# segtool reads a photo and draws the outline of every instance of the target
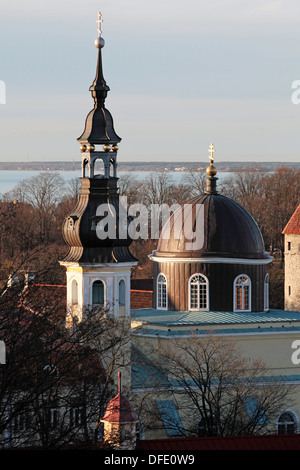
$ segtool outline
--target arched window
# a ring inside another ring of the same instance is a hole
[[[160,275],[157,278],[157,308],[167,310],[167,281],[166,277],[162,274],[158,274]]]
[[[195,274],[190,278],[189,285],[189,310],[209,310],[209,286],[208,279],[202,274]]]
[[[125,286],[126,288],[125,282],[124,280],[120,280],[119,285],[119,305],[121,306],[125,306],[126,292]]]
[[[297,432],[297,421],[296,417],[294,413],[290,411],[285,411],[280,415],[278,419],[277,428],[278,434],[293,434]]]
[[[104,305],[104,283],[100,280],[98,280],[94,282],[92,288],[92,304],[95,305]]]
[[[73,278],[72,285],[72,305],[77,305],[78,303],[78,284],[76,280],[74,279]]]
[[[267,311],[269,310],[269,276],[270,275],[266,274],[264,282],[264,310]]]
[[[246,275],[242,274],[237,277],[234,282],[234,312],[241,311],[251,311],[251,283],[250,278]]]

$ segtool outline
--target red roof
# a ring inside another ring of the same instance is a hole
[[[300,233],[300,204],[299,204],[292,216],[291,218],[285,227],[283,231],[283,234],[294,234],[299,235]]]
[[[135,290],[131,289],[131,301],[130,299],[131,305],[131,309],[150,308],[152,308],[153,304],[153,291],[147,290],[149,291],[143,290]]]
[[[251,436],[210,437],[200,438],[183,438],[165,439],[143,440],[138,440],[136,450],[163,451],[170,451],[211,450],[294,450],[300,450],[300,434],[293,434],[291,435],[273,435]]]
[[[113,398],[109,402],[107,406],[105,414],[101,421],[105,422],[116,423],[122,423],[137,422],[138,419],[133,410],[132,404],[126,397],[121,394],[121,372],[118,373],[119,381],[119,387],[118,394]]]
[[[29,288],[24,295],[24,300],[26,297],[27,305],[31,305],[33,309],[37,309],[41,303],[41,299],[45,299],[48,303],[50,298],[57,305],[58,300],[61,311],[62,310],[65,311],[66,293],[66,286],[64,285],[41,284],[33,282],[30,286],[30,290]],[[136,289],[131,289],[131,309],[152,308],[153,290]]]

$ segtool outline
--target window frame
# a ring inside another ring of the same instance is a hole
[[[78,305],[78,283],[77,279],[73,278],[71,282],[71,294],[72,298],[71,299],[72,306],[74,305]]]
[[[189,279],[188,299],[188,303],[189,311],[209,311],[210,306],[209,297],[209,281],[207,277],[202,273],[194,273]],[[198,307],[193,307],[191,306],[192,298],[192,294],[191,290],[193,278],[197,278],[195,277],[200,277],[204,279],[205,282],[197,284],[197,296],[198,300],[197,303]],[[201,285],[205,285],[205,291],[206,306],[200,308],[200,293],[199,286]]]
[[[264,281],[264,311],[269,311],[269,276],[268,272],[265,276]]]
[[[252,291],[252,285],[251,280],[249,276],[245,274],[240,274],[234,279],[233,290],[233,311],[236,312],[251,312],[251,307],[252,307],[251,303]],[[242,284],[242,294],[243,292],[245,287],[248,287],[248,308],[237,308],[237,288],[238,284],[237,283],[239,279],[244,278],[245,278],[248,280],[248,284]]]
[[[286,409],[278,415],[277,420],[276,426],[277,434],[293,434],[297,434],[299,429],[299,420],[297,415],[294,411],[290,409]],[[284,423],[280,423],[280,419],[284,414],[288,414],[292,416],[293,420],[293,424],[290,420],[290,422],[286,421]],[[294,432],[292,433],[287,433],[287,426],[291,425],[292,423],[294,426]],[[281,432],[279,433],[279,426],[284,426],[285,428],[285,432]]]
[[[95,279],[92,284],[91,287],[91,305],[94,306],[98,306],[102,307],[105,306],[106,302],[106,284],[103,279]],[[94,303],[93,300],[94,295],[93,297],[94,287],[95,283],[101,282],[103,285],[103,304],[99,303]]]
[[[124,307],[126,307],[126,280],[124,278],[120,278],[118,282],[118,300],[119,306]],[[122,282],[124,285],[124,289],[123,296],[124,294],[124,299],[123,303],[121,303],[120,286]]]
[[[159,273],[157,277],[156,284],[156,303],[157,309],[162,310],[168,310],[168,285],[167,278],[164,273]],[[163,294],[164,296],[163,288],[165,292],[165,306],[163,306],[164,302],[163,301]],[[160,278],[164,278],[164,282],[160,282]]]

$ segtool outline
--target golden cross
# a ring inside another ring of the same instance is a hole
[[[214,157],[213,155],[215,151],[214,145],[212,142],[209,149],[210,153],[210,157],[209,157],[211,161],[211,163],[214,163]]]
[[[100,37],[102,33],[101,27],[101,23],[103,23],[102,16],[101,12],[98,13],[98,18],[96,22],[98,25],[97,32],[98,30],[98,36]]]

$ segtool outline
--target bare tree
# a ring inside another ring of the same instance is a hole
[[[103,415],[107,401],[112,395],[112,387],[116,371],[128,365],[130,357],[123,352],[128,347],[130,330],[125,319],[116,320],[109,316],[105,309],[87,309],[84,313],[83,320],[66,329],[65,289],[59,294],[49,286],[32,285],[25,292],[21,284],[15,284],[4,292],[0,299],[0,336],[6,347],[6,363],[1,366],[0,397],[0,433],[2,446],[17,447],[35,446],[43,448],[57,448],[68,444],[99,442],[100,419]]]
[[[236,172],[223,184],[223,194],[231,197],[249,211],[259,225],[265,240],[271,251],[276,248],[284,252],[282,232],[286,224],[292,215],[298,204],[300,199],[300,171],[295,168],[278,168],[274,173],[263,173],[251,170]]]
[[[189,187],[190,195],[190,197],[194,197],[202,195],[205,192],[206,188],[206,179],[207,175],[206,174],[203,170],[193,169],[189,169],[185,175],[183,179],[183,183]]]
[[[55,210],[58,204],[61,200],[65,191],[65,181],[58,173],[46,172],[42,172],[37,175],[22,181],[9,193],[5,196],[13,200],[15,200],[29,204],[34,209],[39,231],[40,242],[44,242],[49,240],[53,231],[52,227],[55,216]]]
[[[174,186],[172,178],[169,173],[165,172],[153,172],[144,180],[143,185],[143,197],[142,201],[148,208],[153,204],[159,204],[157,205],[166,204],[171,204],[173,201],[173,194],[172,196]]]
[[[275,383],[268,379],[268,370],[265,364],[258,360],[252,360],[242,357],[238,348],[234,343],[212,336],[199,339],[195,336],[186,340],[178,340],[168,350],[164,349],[160,356],[160,364],[163,364],[162,369],[170,383],[169,394],[165,391],[165,396],[177,403],[182,419],[180,425],[169,416],[168,426],[172,429],[187,436],[217,436],[262,434],[270,432],[270,425],[284,405],[292,390],[282,383]]]
[[[129,205],[137,203],[141,201],[142,193],[143,181],[139,181],[135,178],[134,174],[132,175],[124,175],[118,180],[119,194],[121,196],[125,196],[127,199],[127,204]]]

